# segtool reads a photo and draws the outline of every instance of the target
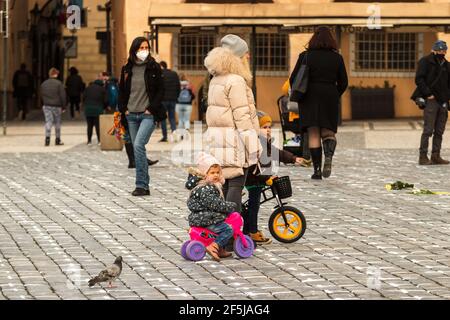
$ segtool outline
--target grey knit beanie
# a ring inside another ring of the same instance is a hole
[[[249,50],[247,43],[241,38],[239,36],[231,34],[227,35],[221,39],[221,45],[223,48],[227,48],[231,50],[234,54],[235,55],[239,57],[243,57]]]

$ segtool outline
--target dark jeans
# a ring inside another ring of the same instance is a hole
[[[252,233],[256,233],[258,230],[258,215],[260,207],[260,201],[263,187],[252,187],[249,191],[249,196],[248,211],[242,214],[244,220],[244,224],[243,231],[245,234]]]
[[[100,135],[99,120],[99,116],[95,117],[86,117],[87,125],[87,131],[88,143],[90,143],[92,138],[93,130],[94,126],[95,128],[98,141],[99,143],[100,141]]]
[[[435,100],[427,100],[426,106],[424,110],[424,128],[423,133],[421,138],[420,153],[423,154],[427,154],[428,152],[429,139],[433,136],[432,145],[432,153],[436,153],[440,152],[442,143],[442,139],[445,129],[448,117],[448,112],[447,108],[445,108]]]
[[[75,110],[79,112],[80,110],[80,104],[81,98],[79,97],[69,97],[70,109],[71,118],[74,118],[74,112]]]
[[[167,111],[171,130],[173,132],[177,129],[176,126],[175,112],[176,102],[166,101],[161,103]],[[161,121],[161,126],[163,137],[163,138],[167,139],[167,124],[166,120]]]
[[[24,120],[26,119],[26,115],[28,110],[28,98],[26,97],[17,97],[17,106],[19,111],[22,111],[22,120]]]
[[[248,171],[248,169],[244,169],[244,175],[231,179],[227,179],[225,182],[223,190],[226,201],[233,202],[237,203],[237,212],[242,213],[242,191],[245,184],[246,179]]]
[[[233,236],[233,231],[232,227],[228,224],[224,222],[218,224],[209,226],[208,225],[207,229],[217,234],[218,235],[214,242],[216,242],[220,247],[224,248],[225,246],[228,242]]]

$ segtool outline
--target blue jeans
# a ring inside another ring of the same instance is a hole
[[[260,207],[260,201],[263,187],[253,187],[248,190],[249,194],[248,212],[243,213],[244,225],[243,229],[244,233],[256,233],[258,230],[258,215]]]
[[[141,113],[129,113],[127,116],[129,131],[134,148],[136,168],[136,187],[149,190],[149,179],[147,156],[145,147],[148,143],[155,128],[155,123],[153,115]]]
[[[178,115],[178,129],[190,129],[190,121],[192,110],[192,105],[186,104],[177,104],[176,107],[176,111]]]
[[[224,248],[225,246],[228,242],[233,236],[233,231],[232,227],[228,224],[224,222],[213,225],[209,226],[208,225],[207,229],[217,234],[218,235],[215,241],[220,247]]]
[[[173,132],[177,129],[176,126],[175,112],[176,102],[168,101],[164,101],[166,102],[162,102],[162,104],[167,111],[171,130]],[[161,126],[163,137],[163,138],[167,139],[167,124],[166,120],[161,121]]]

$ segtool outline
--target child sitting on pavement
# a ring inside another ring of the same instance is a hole
[[[191,191],[187,204],[190,212],[188,219],[190,227],[203,227],[208,229],[218,235],[214,242],[206,248],[207,253],[216,261],[220,261],[220,258],[227,258],[232,256],[232,253],[225,250],[225,246],[233,235],[233,230],[231,226],[224,222],[224,221],[230,213],[236,212],[237,207],[235,203],[225,201],[222,188],[225,181],[220,164],[217,159],[210,155],[202,152],[199,156],[198,163],[198,169],[189,168],[189,176],[185,187]]]
[[[260,200],[262,191],[266,184],[267,180],[277,178],[272,174],[272,161],[276,159],[286,164],[290,163],[298,165],[305,166],[306,160],[291,153],[284,150],[280,150],[272,145],[271,129],[272,125],[272,118],[268,115],[263,115],[259,117],[260,129],[260,134],[259,138],[263,148],[263,153],[259,160],[259,164],[251,166],[248,171],[247,179],[245,184],[246,188],[249,192],[248,212],[243,212],[244,225],[243,230],[244,234],[249,234],[253,241],[257,244],[269,244],[273,241],[269,238],[265,237],[262,231],[258,230],[258,216],[260,205]]]

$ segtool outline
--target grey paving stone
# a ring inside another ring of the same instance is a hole
[[[311,169],[282,166],[279,174],[291,176],[294,194],[287,202],[303,210],[309,226],[303,239],[293,244],[282,244],[275,241],[271,245],[258,247],[252,259],[230,259],[217,264],[208,258],[198,263],[186,261],[179,254],[180,245],[188,238],[187,209],[185,204],[188,193],[184,188],[186,173],[181,169],[172,170],[169,153],[159,153],[160,164],[151,168],[152,197],[136,199],[128,193],[134,188],[134,175],[126,167],[126,160],[121,153],[88,152],[84,149],[57,154],[33,154],[24,158],[17,154],[4,154],[0,160],[0,269],[1,299],[199,299],[450,299],[450,267],[449,236],[450,208],[448,196],[414,196],[405,191],[387,192],[383,185],[398,180],[415,183],[418,187],[440,191],[450,191],[446,166],[418,167],[416,150],[363,150],[337,148],[332,178],[319,182],[310,181]],[[87,280],[111,263],[118,254],[124,257],[124,271],[114,290],[101,287],[87,288]],[[259,219],[260,227],[268,235],[267,224],[274,203],[262,205]],[[47,163],[58,163],[49,171]]]

